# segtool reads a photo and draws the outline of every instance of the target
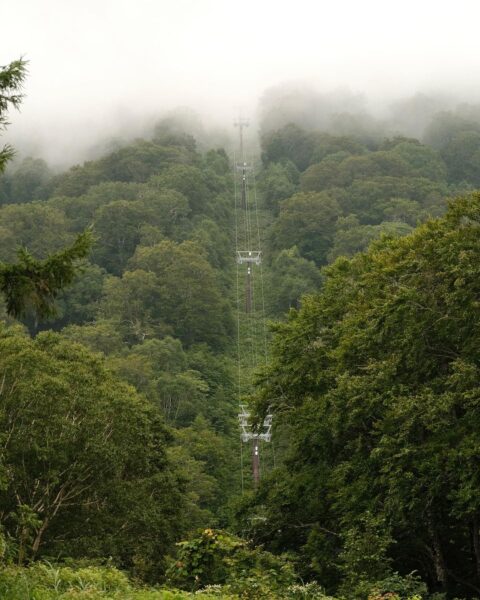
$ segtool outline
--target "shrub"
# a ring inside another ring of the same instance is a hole
[[[170,581],[184,589],[195,590],[206,586],[225,585],[224,592],[236,594],[244,598],[274,598],[273,593],[284,589],[295,582],[295,575],[292,567],[283,556],[276,556],[259,548],[252,548],[246,541],[225,532],[205,528],[197,537],[177,544],[179,549],[177,558],[172,564],[168,573]]]

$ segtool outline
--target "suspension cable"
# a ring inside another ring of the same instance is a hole
[[[238,122],[240,137],[240,161],[237,165],[237,155],[233,153],[234,167],[234,198],[236,273],[238,392],[240,410],[239,419],[242,432],[241,439],[241,454],[240,458],[242,473],[241,479],[242,493],[244,488],[243,457],[243,443],[250,440],[253,442],[252,467],[255,486],[260,478],[259,442],[271,440],[271,415],[267,415],[260,431],[252,429],[249,419],[249,414],[241,403],[243,396],[251,391],[251,375],[256,372],[259,366],[259,355],[263,354],[262,362],[266,365],[268,360],[264,280],[263,275],[260,224],[254,167],[254,161],[249,166],[243,142],[243,127],[249,124],[240,118]],[[245,273],[245,310],[241,310],[240,293],[242,273]],[[241,176],[241,193],[239,195],[237,177]],[[255,271],[259,267],[259,286]],[[246,244],[243,248],[239,248],[240,239]],[[252,191],[253,203],[249,200]],[[241,196],[240,207],[238,200]]]

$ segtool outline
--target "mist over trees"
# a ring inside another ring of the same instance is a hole
[[[234,169],[231,137],[205,126],[193,112],[181,110],[156,119],[142,137],[126,140],[62,172],[38,156],[19,158],[0,177],[0,274],[21,275],[21,288],[2,287],[0,342],[0,590],[40,590],[48,600],[58,591],[81,594],[79,577],[93,598],[163,598],[164,591],[139,589],[139,585],[180,587],[179,597],[240,598],[399,600],[473,599],[480,594],[480,554],[478,458],[478,235],[480,151],[480,111],[478,106],[421,94],[397,101],[375,117],[366,98],[344,90],[325,94],[307,88],[283,86],[266,91],[259,104],[259,147],[253,165],[262,238],[265,315],[269,322],[267,367],[247,374],[255,383],[248,401],[258,420],[273,411],[274,443],[256,490],[239,455],[238,403],[237,312],[235,257]],[[54,266],[59,278],[47,278]]]

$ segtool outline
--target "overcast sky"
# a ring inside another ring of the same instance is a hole
[[[244,0],[0,0],[0,65],[23,55],[30,61],[25,100],[20,114],[11,114],[12,125],[6,137],[23,144],[27,138],[50,147],[49,158],[59,160],[74,148],[91,146],[100,135],[113,133],[119,124],[137,116],[148,115],[179,105],[189,106],[228,124],[241,105],[246,112],[252,112],[260,95],[268,87],[285,81],[300,80],[326,90],[345,85],[374,99],[410,94],[416,91],[444,90],[476,93],[480,87],[480,0]]]

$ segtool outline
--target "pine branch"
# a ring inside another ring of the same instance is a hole
[[[27,60],[19,59],[7,65],[0,67],[0,130],[4,130],[9,124],[7,117],[8,108],[14,108],[18,110],[24,96],[21,92],[25,78],[27,74]],[[13,157],[14,153],[12,146],[7,145],[2,149],[0,149],[0,173],[4,170],[6,163]]]
[[[23,247],[18,252],[18,262],[11,264],[0,263],[0,291],[4,294],[8,315],[15,317],[24,316],[27,312],[32,311],[41,319],[56,314],[54,301],[60,290],[72,283],[78,271],[78,261],[87,256],[92,244],[92,233],[89,229],[80,234],[71,246],[57,253],[52,254],[46,260],[37,260]]]

